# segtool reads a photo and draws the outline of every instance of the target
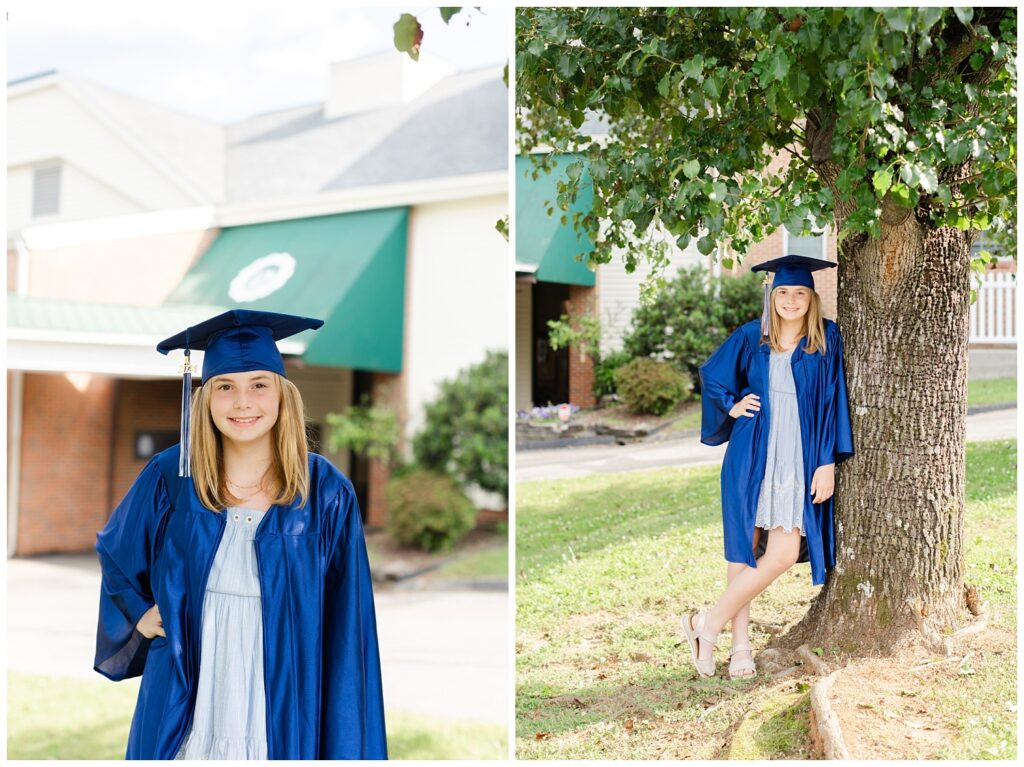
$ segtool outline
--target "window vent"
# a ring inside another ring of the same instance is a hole
[[[32,215],[36,217],[55,214],[59,213],[60,187],[60,180],[61,170],[60,165],[35,169],[33,180],[33,194]]]

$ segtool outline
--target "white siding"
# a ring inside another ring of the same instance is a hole
[[[499,196],[418,206],[412,210],[409,229],[409,250],[406,285],[405,345],[403,366],[407,415],[406,434],[411,437],[423,424],[423,405],[433,399],[441,381],[455,376],[462,368],[483,361],[486,350],[508,350],[508,282],[512,273],[508,243],[495,229],[495,222],[508,212],[508,196]]]
[[[515,328],[515,410],[529,410],[532,406],[532,326],[532,284],[516,283]]]
[[[601,265],[598,270],[598,308],[602,330],[601,350],[605,353],[621,350],[624,336],[628,335],[633,312],[640,304],[640,285],[651,270],[646,263],[641,263],[632,274],[626,273],[621,251],[616,251],[610,263]],[[695,247],[695,240],[683,252],[673,245],[669,255],[670,264],[664,272],[665,279],[672,279],[680,267],[688,267],[708,261]]]
[[[126,141],[127,133],[112,128],[62,89],[55,85],[8,97],[8,190],[19,197],[8,197],[8,237],[33,221],[31,215],[31,175],[36,166],[60,161],[62,165],[61,213],[47,220],[68,220],[98,217],[137,211],[184,207],[196,204],[197,200],[185,192],[137,145]],[[27,180],[10,180],[12,174],[27,174]]]

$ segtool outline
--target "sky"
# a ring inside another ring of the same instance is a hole
[[[171,4],[140,0],[134,2],[35,0],[28,2],[8,2],[6,24],[7,82],[54,69],[71,72],[116,89],[222,124],[270,111],[325,100],[328,88],[329,63],[393,49],[393,25],[404,11],[417,16],[424,28],[423,55],[434,54],[462,70],[506,63],[512,15],[508,6],[483,6],[481,10],[467,8],[444,25],[435,6],[354,7],[346,3],[306,0],[273,3],[232,0],[177,0]]]

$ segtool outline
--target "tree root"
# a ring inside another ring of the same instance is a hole
[[[911,601],[912,611],[917,622],[919,630],[931,650],[946,657],[953,655],[954,651],[954,640],[983,631],[987,626],[989,614],[987,601],[977,605],[976,600],[970,603],[971,612],[977,616],[975,620],[949,635],[941,636],[926,620],[927,611],[923,602],[919,598]]]
[[[775,636],[779,634],[784,630],[785,626],[752,618],[748,621],[751,627],[756,627],[768,634]]]
[[[831,760],[840,759],[849,760],[850,756],[842,735],[838,717],[830,704],[828,693],[836,678],[838,672],[834,672],[828,676],[817,681],[812,687],[810,696],[812,715],[812,730],[820,741],[820,746],[825,758]]]
[[[803,644],[797,650],[798,655],[812,668],[817,676],[828,676],[831,672],[828,666],[811,650],[807,644]]]

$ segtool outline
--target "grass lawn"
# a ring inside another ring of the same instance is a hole
[[[968,407],[993,404],[1017,403],[1017,380],[1013,378],[1004,378],[1000,379],[968,381]]]
[[[556,759],[765,758],[809,758],[807,684],[799,680],[730,681],[726,678],[698,679],[679,631],[678,617],[689,608],[704,605],[725,586],[717,467],[694,467],[519,484],[517,488],[517,706],[516,749],[518,758]],[[1015,440],[968,445],[966,543],[967,582],[977,584],[992,607],[991,624],[1016,632],[1015,547],[1016,471]],[[934,701],[959,717],[956,734],[946,745],[949,758],[991,758],[993,747],[1002,759],[1016,755],[1015,718],[1004,703],[1015,698],[1015,660],[979,654],[971,677]],[[793,567],[753,603],[753,619],[784,624],[800,617],[816,590],[811,584],[808,564]],[[755,648],[767,645],[768,635],[752,631]],[[723,663],[730,636],[723,632],[718,658]]]
[[[8,677],[8,759],[123,759],[130,722],[138,691],[139,679],[112,683],[97,676],[97,680],[41,677],[9,672]],[[386,715],[389,755],[393,759],[507,759],[507,730],[506,726],[449,720],[388,711]]]
[[[507,579],[509,559],[508,554],[508,539],[506,534],[498,544],[452,560],[444,564],[433,574],[433,578],[457,580],[490,579]]]

